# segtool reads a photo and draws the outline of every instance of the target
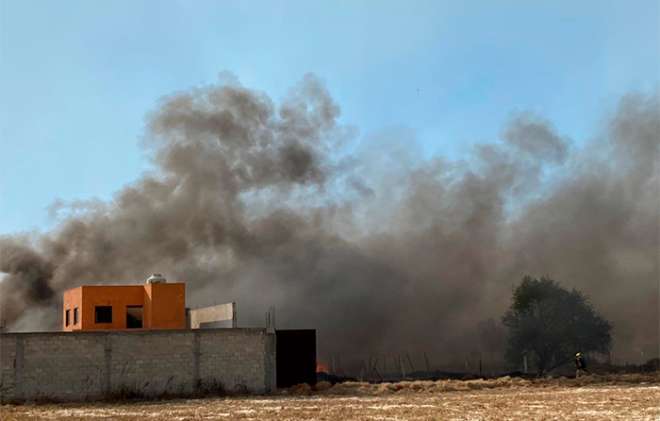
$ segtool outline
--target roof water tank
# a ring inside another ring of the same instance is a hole
[[[157,273],[153,273],[146,281],[147,284],[166,283],[167,281],[165,277],[161,274]]]

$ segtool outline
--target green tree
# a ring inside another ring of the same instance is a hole
[[[513,302],[503,318],[503,324],[509,329],[506,355],[506,359],[515,364],[520,364],[524,353],[528,354],[529,362],[535,367],[540,375],[572,360],[574,352],[593,352],[605,354],[609,351],[611,344],[611,324],[597,313],[586,297],[580,292],[574,289],[570,291],[563,288],[555,281],[545,278],[538,279],[526,276],[513,293]]]

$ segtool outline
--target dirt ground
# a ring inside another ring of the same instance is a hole
[[[334,386],[322,385],[317,392],[305,387],[295,388],[274,396],[194,399],[145,402],[0,406],[1,421],[32,419],[67,420],[109,419],[114,420],[191,420],[195,419],[260,420],[512,420],[660,420],[660,375],[649,378],[595,378],[572,380],[531,381],[505,378],[494,380],[421,382],[407,382],[372,385],[361,383],[350,383]]]

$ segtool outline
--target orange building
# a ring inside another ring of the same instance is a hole
[[[149,278],[144,285],[85,285],[65,291],[63,298],[63,331],[96,330],[149,329],[186,329],[185,290],[185,283],[169,283],[161,276],[157,274]]]

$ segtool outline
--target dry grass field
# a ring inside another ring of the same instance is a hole
[[[32,419],[65,420],[190,420],[201,419],[254,420],[455,420],[660,420],[660,375],[632,376],[592,376],[577,380],[537,380],[533,381],[506,378],[491,380],[422,382],[407,382],[372,385],[361,383],[346,383],[332,387],[326,384],[315,391],[300,387],[273,396],[261,397],[232,397],[142,402],[4,406],[0,407],[1,421]]]

